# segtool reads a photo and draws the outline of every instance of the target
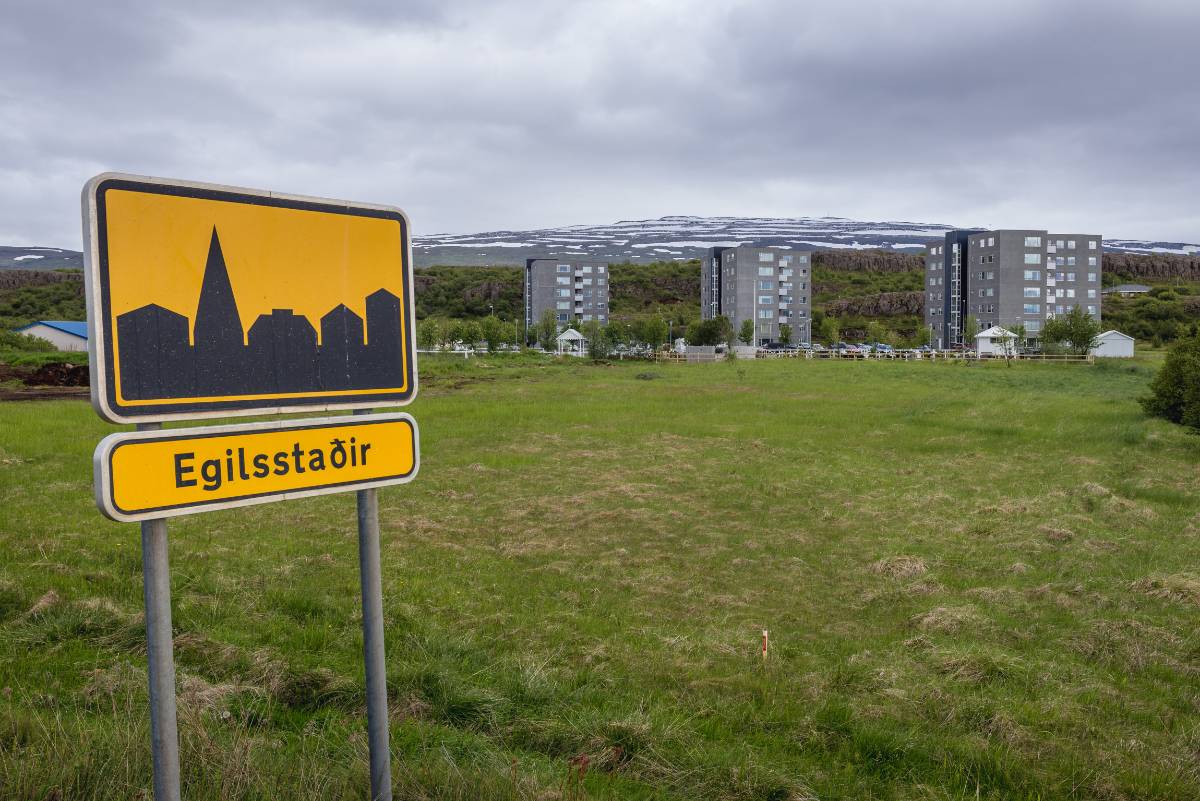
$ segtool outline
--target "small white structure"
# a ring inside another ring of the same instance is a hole
[[[88,346],[87,323],[75,321],[38,321],[14,330],[15,332],[35,337],[50,342],[58,351],[81,352],[86,351]]]
[[[994,326],[977,334],[975,338],[975,347],[977,354],[1004,355],[1006,348],[1015,349],[1016,341],[1016,335],[1012,332],[999,326]]]
[[[556,341],[556,351],[557,355],[562,355],[585,356],[587,353],[587,348],[588,340],[579,332],[572,328],[568,328],[557,336]]]
[[[1135,338],[1115,330],[1110,330],[1100,334],[1097,338],[1095,346],[1091,349],[1090,353],[1097,357],[1128,358],[1135,357]]]

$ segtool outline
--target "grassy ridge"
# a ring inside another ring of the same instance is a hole
[[[381,492],[389,676],[398,793],[407,798],[934,798],[1200,798],[1196,614],[1200,599],[1196,438],[1141,415],[1133,400],[1148,378],[1142,365],[977,367],[923,364],[772,362],[656,367],[426,359],[422,362],[422,475],[410,486]],[[366,779],[353,497],[335,496],[186,518],[170,524],[186,798],[361,798]],[[137,527],[102,522],[90,502],[90,448],[107,430],[82,403],[0,405],[0,785],[0,798],[128,798],[149,785]],[[590,767],[576,796],[566,777],[584,756]],[[757,653],[761,628],[770,629],[773,647],[765,666]]]

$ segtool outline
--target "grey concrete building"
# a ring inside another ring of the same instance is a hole
[[[780,324],[791,325],[791,342],[811,342],[811,252],[745,246],[708,248],[702,261],[701,280],[702,319],[708,320],[724,314],[730,321],[736,334],[745,320],[753,320],[755,327],[755,345],[780,341]]]
[[[948,232],[943,239],[928,243],[925,261],[925,325],[931,329],[931,345],[944,348],[963,344],[963,327],[969,315],[974,315],[981,331],[997,324],[1008,329],[1022,324],[1029,339],[1038,340],[1045,321],[1079,306],[1099,321],[1101,317],[1101,279],[1103,240],[1100,234],[1062,234],[1033,229],[1025,230],[1011,229],[994,231],[956,230]]]
[[[560,328],[594,320],[607,325],[609,317],[609,273],[607,263],[591,260],[544,258],[526,259],[524,291],[526,331],[535,325],[547,309],[554,311]]]

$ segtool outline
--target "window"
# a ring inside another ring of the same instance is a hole
[[[1036,281],[1041,279],[1041,272],[1038,270],[1024,270],[1024,280],[1031,281]]]
[[[786,267],[790,264],[791,256],[785,256],[781,256],[778,263],[780,267]]]
[[[986,280],[993,280],[994,278],[994,272],[992,271],[987,271],[986,274]],[[989,260],[990,262],[990,257]]]
[[[978,296],[981,297],[985,297],[985,290],[983,289],[979,289],[978,292]]]
[[[1098,246],[1097,240],[1089,240],[1088,246],[1090,250],[1096,250]]]
[[[775,285],[773,281],[759,280],[759,290],[769,290],[773,289]]]
[[[1041,290],[1040,287],[1024,287],[1024,297],[1029,298],[1040,298],[1041,294]]]
[[[1073,256],[1069,256],[1067,259],[1067,266],[1076,266],[1076,258]],[[1074,279],[1069,279],[1072,280]]]
[[[1060,298],[1064,297],[1065,289],[1057,289],[1054,293],[1054,297]]]
[[[760,263],[773,262],[775,259],[775,254],[772,252],[760,252],[758,255],[758,260]]]
[[[1093,315],[1097,313],[1097,306],[1093,305],[1087,305],[1087,312]]]
[[[1065,247],[1065,244],[1063,240],[1057,240],[1056,243],[1056,247],[1061,249]]]
[[[582,267],[582,273],[587,274],[591,274],[593,270],[592,265],[586,265]]]
[[[759,304],[766,305],[770,304],[774,302],[774,297],[770,295],[759,295],[758,300]]]
[[[809,257],[806,255],[799,255],[797,258],[797,262],[800,264],[807,264],[809,261]]]
[[[570,302],[559,301],[556,307],[559,310],[570,310],[571,306]]]
[[[571,293],[570,289],[557,289],[557,296],[567,298],[565,297],[570,297]]]
[[[774,276],[776,270],[772,267],[760,267],[757,273],[761,276]]]
[[[985,264],[986,262],[986,258],[983,254],[980,257],[980,264]]]
[[[987,257],[987,263],[990,263],[989,264],[994,262],[994,254],[989,254]]]
[[[1042,243],[1042,240],[1040,236],[1030,236],[1025,238],[1024,243],[1025,247],[1041,247]]]
[[[1067,244],[1067,248],[1072,250],[1076,248],[1076,241],[1074,240],[1068,240]]]
[[[799,289],[802,291],[807,289],[807,283],[802,281],[799,285]]]
[[[597,278],[596,281],[596,285],[599,286],[605,286],[607,282],[606,283],[606,279],[602,278]]]
[[[759,311],[758,315],[759,319],[766,320],[772,319],[774,314],[772,310],[765,309]]]
[[[583,314],[581,318],[582,320],[586,322],[591,320],[593,315],[589,314]]]
[[[571,270],[571,266],[568,264],[557,264],[557,273],[569,273]]]
[[[989,237],[988,240],[988,245],[989,247],[993,247],[995,245],[995,241],[994,237]]]
[[[1076,272],[1066,272],[1066,280],[1073,283],[1076,279]]]
[[[986,280],[986,272],[981,271],[978,276],[980,280]]]
[[[1065,258],[1061,256],[1057,256],[1054,262],[1056,266],[1065,266]]]
[[[1041,254],[1035,253],[1025,253],[1024,256],[1024,264],[1041,264]]]
[[[1097,273],[1093,272],[1089,272],[1087,275],[1087,282],[1095,282],[1097,279]]]
[[[1023,307],[1023,312],[1026,314],[1036,314],[1040,313],[1040,304],[1034,303],[1026,303]]]
[[[557,284],[564,285],[570,285],[571,281],[570,277],[560,276],[557,279]]]
[[[602,274],[605,272],[605,266],[603,265],[599,265],[601,266],[597,266],[596,271],[597,273]]]
[[[1040,331],[1041,327],[1041,320],[1029,320],[1024,323],[1025,327],[1027,333],[1036,333]]]
[[[1096,289],[1087,289],[1087,296],[1090,300],[1096,298]]]
[[[1097,258],[1093,256],[1088,257],[1088,266],[1093,267],[1097,266]]]

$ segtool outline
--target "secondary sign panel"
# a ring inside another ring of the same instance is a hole
[[[392,413],[164,430],[114,433],[101,441],[94,454],[95,497],[98,507],[111,520],[132,521],[181,515],[272,501],[406,483],[416,475],[419,464],[419,436],[415,421],[408,414]]]
[[[136,422],[404,404],[416,394],[411,253],[408,218],[397,208],[284,195],[264,191],[106,173],[91,180],[84,189],[85,252],[93,403],[100,415],[113,422]]]

